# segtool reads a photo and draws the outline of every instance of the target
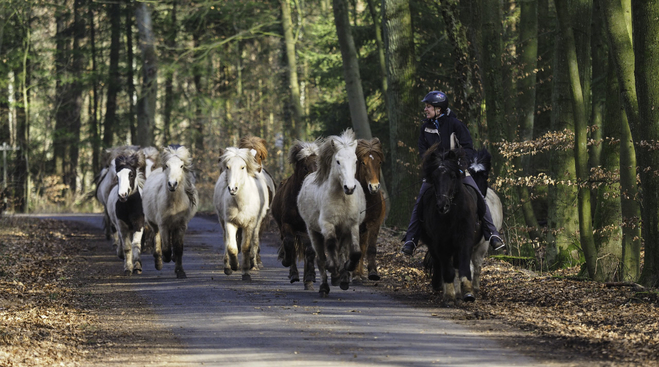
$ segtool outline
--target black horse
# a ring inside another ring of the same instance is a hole
[[[422,223],[421,240],[427,244],[430,264],[432,268],[432,286],[437,291],[443,285],[444,303],[455,302],[456,292],[454,284],[456,267],[458,270],[463,301],[474,301],[470,263],[472,250],[481,238],[480,215],[485,209],[483,201],[478,198],[478,193],[471,187],[462,183],[469,163],[462,148],[457,147],[446,152],[441,151],[436,144],[425,153],[423,163],[423,172],[425,180],[433,186],[422,195],[420,217]]]

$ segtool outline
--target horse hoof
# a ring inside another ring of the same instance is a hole
[[[132,275],[132,271],[128,270],[125,270],[124,272],[124,276],[130,276]]]
[[[230,268],[225,267],[224,269],[224,273],[227,275],[231,275],[233,272],[234,271]]]
[[[282,265],[282,266],[286,267],[290,267],[292,263],[291,261],[285,259],[281,261]]]
[[[373,281],[377,281],[381,279],[381,278],[377,272],[378,271],[371,271],[370,273],[369,271],[368,279]]]
[[[156,256],[155,259],[155,266],[156,270],[161,270],[163,266],[163,264],[162,257]]]
[[[187,278],[186,273],[182,270],[178,271],[176,271],[177,278],[179,279],[183,279]]]
[[[304,285],[304,290],[311,290],[311,291],[315,290],[312,282],[305,282]]]
[[[140,275],[142,274],[142,269],[133,269],[133,274]]]
[[[468,293],[464,295],[463,300],[466,302],[474,302],[475,300],[475,298],[473,294],[472,293]]]
[[[339,285],[340,281],[337,277],[332,276],[331,279],[331,284],[332,286],[336,286]]]
[[[326,283],[322,284],[321,285],[319,291],[320,294],[323,298],[327,296],[328,293],[329,295],[330,289],[330,288],[328,284]]]
[[[363,285],[363,281],[362,281],[361,277],[356,277],[352,279],[352,284],[355,285]]]
[[[348,290],[349,288],[349,282],[341,282],[340,284],[340,288],[343,290]]]
[[[292,277],[291,276],[290,281],[291,284],[296,282],[300,281],[299,277]]]
[[[251,276],[248,274],[243,274],[242,276],[242,280],[245,281],[251,281]]]
[[[350,271],[354,271],[356,268],[358,264],[356,261],[348,260],[344,265],[345,270]]]

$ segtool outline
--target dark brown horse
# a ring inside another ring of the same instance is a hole
[[[357,178],[364,191],[366,199],[366,216],[359,229],[360,235],[360,245],[362,254],[366,254],[368,277],[371,280],[379,280],[380,277],[377,271],[376,259],[377,247],[377,238],[386,213],[386,206],[384,194],[380,188],[380,177],[381,165],[384,160],[384,156],[379,138],[375,138],[371,140],[367,140],[359,139],[356,150],[356,154],[358,159],[357,172]],[[353,281],[361,281],[364,275],[364,270],[363,261],[360,261],[353,273]]]
[[[300,216],[297,205],[297,197],[305,177],[317,169],[318,142],[297,142],[289,149],[288,162],[295,167],[292,175],[282,181],[273,199],[271,206],[271,212],[280,230],[281,242],[279,250],[279,258],[284,266],[289,268],[289,279],[291,283],[299,281],[299,273],[297,267],[298,258],[304,258],[304,287],[308,290],[313,290],[313,282],[315,282],[315,270],[314,265],[315,253],[309,239],[305,223]]]

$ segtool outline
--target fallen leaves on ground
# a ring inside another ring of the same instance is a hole
[[[460,308],[464,312],[461,317],[472,319],[499,319],[506,323],[532,332],[541,337],[562,340],[564,345],[583,354],[614,362],[634,364],[656,364],[659,359],[659,294],[656,289],[638,292],[633,286],[608,287],[604,284],[578,278],[579,268],[566,269],[550,273],[539,274],[489,257],[483,265],[481,291],[475,303],[461,303]],[[395,293],[399,293],[410,299],[442,305],[441,295],[432,291],[429,278],[423,269],[422,260],[425,254],[425,247],[420,247],[411,259],[400,253],[400,236],[384,228],[378,240],[380,273],[383,278],[382,285]]]

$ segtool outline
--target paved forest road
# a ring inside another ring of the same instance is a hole
[[[301,283],[288,283],[288,269],[281,266],[276,257],[276,244],[272,238],[263,240],[261,254],[265,269],[253,273],[251,282],[243,282],[239,271],[228,277],[223,272],[221,257],[224,251],[220,224],[198,216],[189,223],[183,262],[188,279],[176,279],[173,263],[165,263],[162,271],[155,270],[152,255],[143,255],[143,275],[128,277],[121,281],[128,289],[138,293],[152,306],[159,322],[181,341],[183,352],[172,358],[150,362],[164,366],[274,366],[410,366],[443,365],[466,366],[534,366],[547,365],[546,361],[532,359],[487,337],[487,332],[475,333],[457,323],[443,319],[441,309],[413,307],[383,294],[368,280],[364,286],[352,286],[347,292],[333,286],[328,298],[321,299],[317,291],[304,291]],[[102,218],[98,215],[56,215],[48,218],[86,222],[100,229]],[[118,258],[116,269],[118,274],[124,270]],[[108,240],[107,251],[112,251]]]

